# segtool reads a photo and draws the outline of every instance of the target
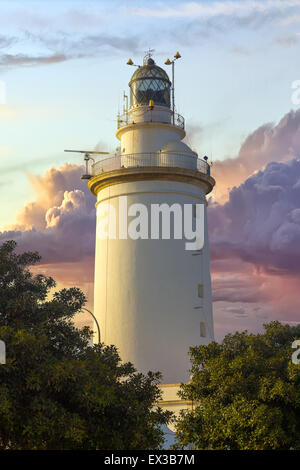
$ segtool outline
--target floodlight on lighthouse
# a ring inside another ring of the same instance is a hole
[[[130,57],[126,63],[128,65],[132,66],[141,67],[139,65],[135,64],[134,63]]]
[[[89,169],[88,166],[89,160],[92,160],[95,164],[95,159],[89,155],[92,154],[109,154],[109,152],[95,151],[74,150],[73,150],[69,150],[69,149],[63,151],[68,152],[80,153],[84,154],[84,159],[86,166],[86,173],[83,175],[81,177],[82,180],[87,180],[91,178],[93,176],[89,173]]]

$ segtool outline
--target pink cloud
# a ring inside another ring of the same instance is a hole
[[[223,263],[223,270],[214,270],[216,263],[212,262],[212,275],[214,318],[216,340],[220,340],[226,334],[237,330],[242,331],[246,329],[255,332],[262,331],[262,324],[275,320],[290,323],[300,323],[299,300],[299,276],[291,276],[271,275],[265,272],[256,270],[251,264],[235,259],[225,259]]]
[[[28,176],[36,194],[36,201],[26,205],[18,217],[17,224],[0,235],[0,241],[8,239],[15,239],[19,245],[19,249],[26,250],[38,250],[43,258],[43,264],[48,264],[72,262],[77,262],[89,256],[93,260],[94,252],[96,217],[95,212],[95,199],[86,186],[80,179],[83,170],[80,166],[66,164],[59,168],[53,167],[46,172],[44,176]]]
[[[225,202],[228,198],[230,190],[235,186],[239,185],[247,178],[259,170],[263,169],[270,162],[285,162],[300,155],[300,109],[296,111],[292,110],[284,116],[277,125],[271,124],[265,124],[257,129],[247,137],[241,147],[237,157],[215,162],[212,169],[212,173],[217,183],[215,193],[215,198],[220,202]]]

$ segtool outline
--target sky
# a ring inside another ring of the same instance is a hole
[[[0,1],[1,22],[0,43],[0,242],[14,237],[22,249],[37,248],[43,256],[43,264],[35,268],[56,278],[60,286],[79,285],[86,292],[92,309],[95,211],[93,197],[80,180],[81,160],[79,156],[62,152],[66,148],[98,149],[111,152],[119,145],[115,136],[117,113],[122,107],[122,95],[134,70],[125,64],[130,56],[135,63],[142,63],[146,51],[151,47],[156,63],[161,65],[178,50],[182,57],[175,66],[175,95],[177,111],[185,117],[187,134],[186,141],[200,156],[207,155],[213,162],[212,173],[217,183],[209,202],[209,221],[216,338],[221,339],[226,333],[238,330],[260,331],[263,323],[276,319],[285,322],[299,322],[300,242],[300,174],[298,161],[300,150],[300,105],[293,97],[293,83],[300,78],[299,54],[300,40],[300,0],[186,1],[64,1]]]

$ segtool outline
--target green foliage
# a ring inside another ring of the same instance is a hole
[[[115,348],[102,345],[91,346],[92,331],[88,328],[78,329],[74,326],[73,317],[85,303],[85,297],[78,288],[64,289],[49,296],[49,292],[55,285],[53,279],[40,275],[33,275],[27,267],[39,262],[40,256],[36,253],[15,254],[15,242],[11,241],[0,246],[0,339],[6,342],[7,363],[0,366],[0,449],[144,449],[159,448],[162,441],[161,425],[168,422],[170,415],[154,405],[161,396],[157,385],[160,379],[160,373],[138,374],[131,363],[122,363]]]
[[[181,385],[180,397],[193,401],[195,408],[191,411],[183,411],[177,423],[177,447],[192,445],[197,449],[258,449],[300,449],[300,365],[293,364],[291,358],[293,351],[292,342],[300,337],[300,325],[293,327],[274,322],[264,325],[265,330],[264,334],[249,334],[245,332],[226,335],[221,345],[213,342],[206,346],[194,347],[190,349],[192,379],[190,383]]]

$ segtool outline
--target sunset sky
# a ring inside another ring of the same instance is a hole
[[[125,64],[130,56],[135,63],[141,63],[146,50],[154,49],[154,60],[171,72],[163,62],[178,50],[182,57],[176,64],[176,108],[186,118],[187,142],[200,156],[207,155],[213,161],[212,174],[216,180],[216,187],[210,199],[209,222],[216,339],[220,340],[226,333],[238,330],[260,331],[263,324],[274,319],[291,323],[300,322],[299,301],[300,278],[300,108],[292,99],[292,83],[300,79],[300,0],[186,1],[48,1],[0,1],[1,24],[0,41],[0,86],[6,90],[5,102],[0,102],[0,193],[1,201],[0,242],[14,238],[22,249],[39,250],[44,262],[36,269],[52,276],[63,286],[78,285],[86,292],[92,309],[95,217],[94,199],[81,180],[81,157],[62,152],[66,148],[98,149],[111,152],[119,145],[115,136],[117,111],[122,108],[122,95],[134,70]]]

